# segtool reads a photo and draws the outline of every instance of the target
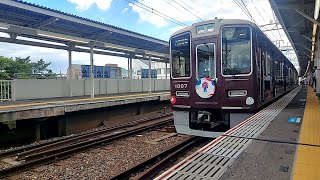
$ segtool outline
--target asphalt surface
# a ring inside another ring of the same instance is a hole
[[[295,156],[296,149],[296,145],[288,144],[298,142],[300,126],[300,124],[291,123],[287,122],[289,117],[303,117],[304,107],[307,92],[307,88],[305,85],[296,96],[286,107],[269,125],[266,130],[257,137],[259,139],[278,141],[278,143],[274,142],[257,140],[253,140],[251,144],[247,147],[235,161],[226,171],[222,177],[219,178],[222,180],[236,180],[243,179],[247,180],[256,179],[262,180],[267,179],[285,180],[290,178]]]

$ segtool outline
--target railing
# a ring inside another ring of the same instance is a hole
[[[15,87],[14,88],[15,84],[14,80],[0,80],[0,101],[15,101],[15,95],[14,91]]]

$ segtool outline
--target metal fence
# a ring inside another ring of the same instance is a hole
[[[14,91],[15,87],[15,83],[14,80],[0,80],[0,101],[15,101],[15,95]]]

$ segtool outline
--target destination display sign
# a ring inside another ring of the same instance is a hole
[[[183,39],[179,39],[174,42],[175,47],[184,46],[188,45],[189,43],[189,39],[185,38]]]
[[[190,42],[190,34],[188,33],[186,33],[175,37],[171,39],[171,46],[176,47],[180,47],[189,46]]]

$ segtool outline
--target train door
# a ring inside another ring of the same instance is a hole
[[[271,70],[271,83],[270,83],[271,85],[272,97],[275,97],[276,95],[275,78],[276,80],[275,75],[275,60],[276,62],[275,57],[273,52],[271,55],[271,62],[270,67],[271,65],[270,69],[271,68],[270,72]]]
[[[262,96],[261,91],[262,93],[261,78],[261,49],[257,44],[256,53],[256,67],[257,69],[256,68],[257,75],[256,73],[257,80],[258,98],[259,102],[258,100],[259,104],[262,100]]]
[[[205,38],[207,39],[198,40],[194,41],[195,63],[196,89],[193,101],[195,107],[207,108],[209,104],[212,108],[213,107],[218,104],[219,97],[218,95],[219,91],[217,87],[218,86],[217,77],[217,60],[216,50],[217,38]]]
[[[260,83],[261,81],[260,86],[260,90],[261,102],[265,101],[264,100],[265,82],[264,84],[265,65],[266,61],[265,56],[266,55],[265,50],[261,48],[260,55],[260,81],[261,79]]]
[[[284,77],[283,75],[284,79],[283,77],[284,81],[284,91],[286,92],[288,90],[287,81],[287,76],[288,70],[287,72],[287,67],[284,62],[283,67]]]

